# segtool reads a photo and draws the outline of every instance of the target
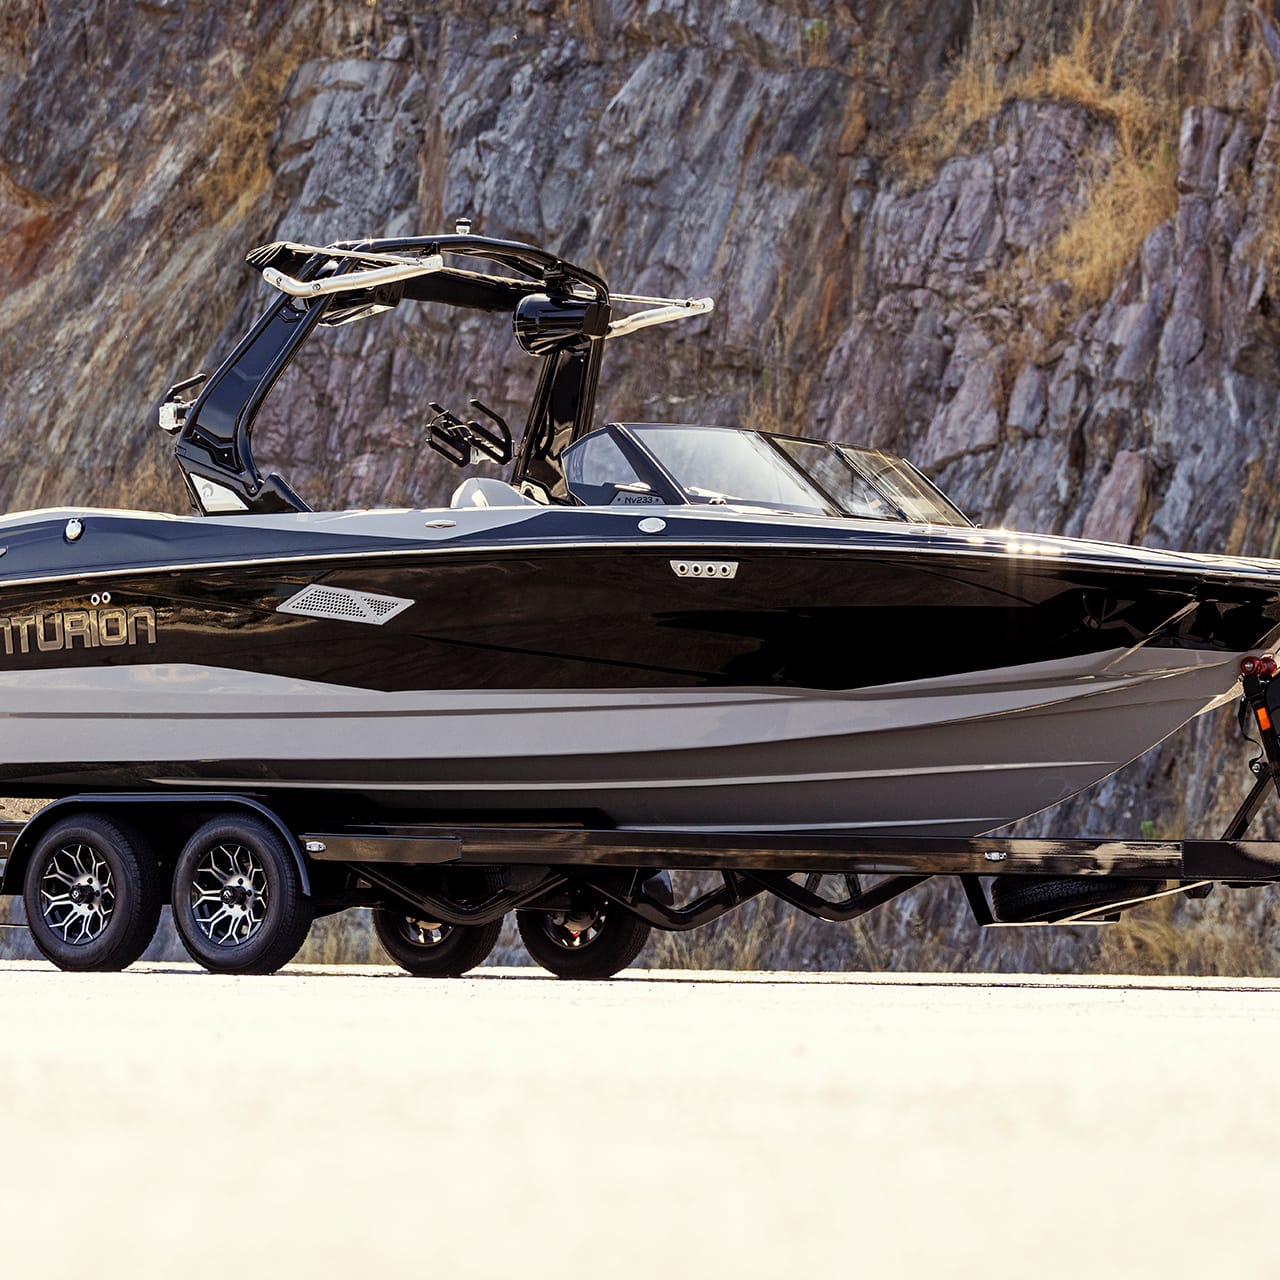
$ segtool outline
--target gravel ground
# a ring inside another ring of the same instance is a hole
[[[1280,1243],[1270,1218],[1280,1171],[1280,1116],[1252,1092],[1280,1047],[1280,983],[634,973],[612,983],[575,985],[513,969],[448,983],[413,980],[390,969],[288,969],[270,978],[218,978],[182,965],[141,966],[120,975],[62,975],[37,962],[1,963],[4,1274],[26,1277],[382,1276],[396,1269],[456,1276],[878,1276],[1277,1275]]]

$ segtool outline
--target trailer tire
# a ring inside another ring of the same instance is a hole
[[[610,978],[633,963],[646,945],[652,926],[611,903],[600,903],[588,911],[575,913],[540,910],[521,910],[516,913],[518,930],[528,953],[535,962],[561,979],[598,980]]]
[[[1159,891],[1165,883],[1160,880],[1119,880],[1092,876],[1060,878],[1030,877],[1012,875],[995,878],[991,889],[992,911],[998,921],[1005,923],[1032,923],[1050,921],[1057,917],[1106,906]]]
[[[423,919],[420,912],[407,912],[390,908],[376,908],[373,913],[374,930],[383,948],[398,965],[413,976],[439,978],[459,977],[481,964],[490,955],[501,933],[502,919],[479,925],[452,925]]]
[[[66,817],[49,828],[36,845],[27,866],[23,898],[32,939],[43,955],[62,970],[89,972],[117,971],[128,967],[143,954],[156,932],[163,896],[160,873],[151,848],[144,836],[133,828],[97,814],[87,813]]]
[[[209,820],[188,840],[175,866],[172,902],[175,927],[187,952],[204,968],[222,974],[265,974],[274,972],[298,954],[313,919],[312,903],[305,893],[297,862],[278,831],[254,816],[226,815]]]

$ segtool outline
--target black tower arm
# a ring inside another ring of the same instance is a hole
[[[532,483],[554,502],[570,502],[559,457],[564,449],[591,428],[603,346],[602,342],[592,342],[584,347],[556,351],[545,357],[512,477],[513,484]]]
[[[264,479],[254,463],[251,444],[253,423],[262,402],[324,313],[327,299],[300,309],[294,299],[285,297],[264,315],[207,382],[199,397],[186,411],[175,447],[175,454],[194,503],[203,514],[256,513],[309,509],[276,474]]]
[[[316,327],[346,323],[398,305],[402,298],[512,316],[517,343],[543,363],[512,479],[529,481],[552,500],[568,501],[558,459],[564,447],[591,427],[603,343],[611,327],[610,294],[602,278],[530,245],[460,234],[448,236],[338,242],[323,248],[281,241],[252,250],[247,259],[280,294],[191,400],[184,398],[199,378],[174,386],[161,409],[161,425],[176,434],[175,453],[194,503],[203,514],[266,513],[309,509],[279,475],[261,476],[253,459],[251,431],[264,401]],[[471,452],[458,450],[458,459],[470,461]]]

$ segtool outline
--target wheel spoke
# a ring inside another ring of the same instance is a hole
[[[245,844],[224,842],[209,846],[191,873],[189,897],[192,912],[199,929],[217,947],[233,947],[242,945],[253,937],[266,921],[269,904],[269,882],[266,868],[256,851]]]
[[[41,915],[48,927],[72,947],[95,942],[108,927],[116,902],[115,883],[110,862],[98,848],[90,844],[76,843],[63,845],[53,850],[46,863],[38,887]]]

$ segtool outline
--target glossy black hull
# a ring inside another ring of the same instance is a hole
[[[174,520],[138,515],[88,517],[80,544],[65,544],[63,512],[4,531],[7,554],[0,561],[0,669],[32,672],[109,664],[195,663],[389,692],[402,690],[731,687],[844,690],[1073,658],[1138,646],[1236,653],[1268,646],[1280,628],[1280,569],[1254,562],[1168,556],[1154,566],[1133,553],[1110,563],[1036,552],[1071,545],[1064,540],[1013,540],[983,550],[980,533],[884,534],[845,522],[812,522],[816,530],[763,520],[671,520],[660,538],[635,537],[635,520],[603,512],[540,511],[519,525],[426,539],[308,529],[301,518],[255,521]],[[312,583],[407,599],[414,605],[380,627],[280,612],[280,605]],[[68,613],[97,613],[105,591],[113,608],[153,610],[155,628],[112,648],[90,634],[61,635]],[[738,569],[733,580],[679,577],[672,564],[731,554]],[[395,523],[417,534],[429,513],[406,513]]]
[[[498,513],[391,513],[217,521],[84,512],[81,538],[65,540],[66,511],[0,521],[0,706],[10,723],[0,788],[45,796],[89,789],[198,785],[310,791],[367,802],[463,811],[593,812],[619,825],[984,831],[1074,793],[1232,693],[1238,655],[1272,646],[1280,624],[1280,574],[1271,566],[953,530],[884,531],[858,523],[675,515],[647,536],[632,513],[522,509]],[[288,612],[314,586],[400,603],[383,622]],[[680,575],[677,565],[733,563],[733,577]]]

